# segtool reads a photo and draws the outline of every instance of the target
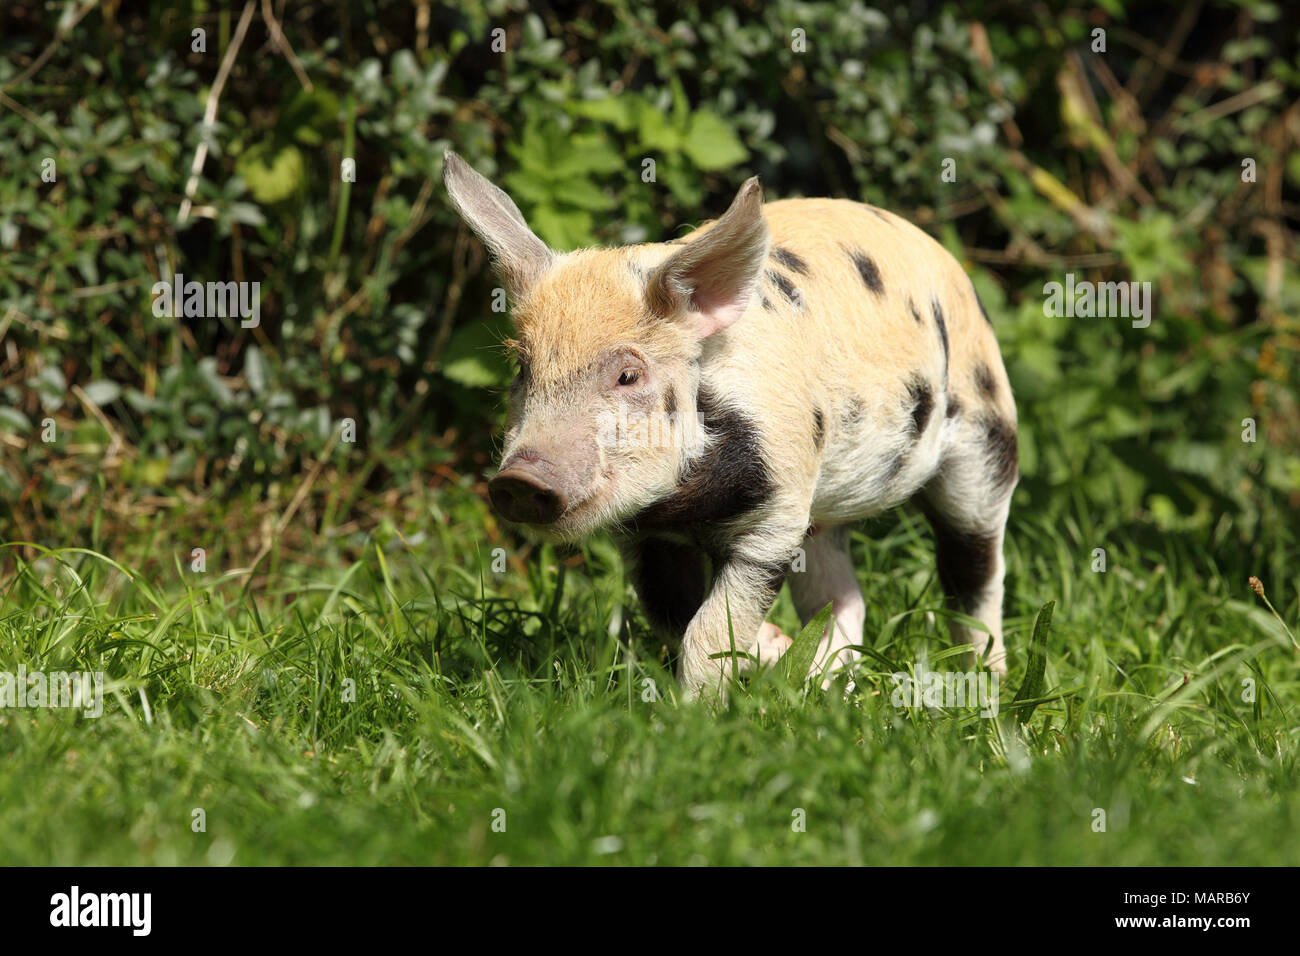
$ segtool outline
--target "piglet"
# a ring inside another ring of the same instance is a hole
[[[832,602],[834,617],[819,645],[812,673],[827,680],[859,659],[866,605],[846,547],[849,524],[912,500],[933,526],[938,575],[950,606],[984,623],[989,632],[950,621],[954,639],[967,642],[994,672],[1006,673],[1001,621],[1004,528],[1018,473],[1016,408],[990,320],[960,263],[925,232],[892,214],[856,201],[797,198],[764,204],[758,179],[746,180],[723,216],[674,241],[557,253],[532,232],[514,202],[453,153],[446,154],[445,181],[453,205],[490,251],[512,300],[518,374],[512,385],[501,466],[488,488],[495,511],[556,540],[574,541],[606,528],[620,544],[648,621],[679,648],[678,676],[687,697],[723,690],[727,676],[775,661],[791,641],[764,619],[785,582],[804,621]]]

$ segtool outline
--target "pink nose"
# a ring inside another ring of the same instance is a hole
[[[496,511],[508,521],[538,525],[553,524],[565,510],[566,502],[546,473],[549,469],[541,462],[536,460],[529,461],[526,456],[515,456],[512,462],[488,483],[490,499]]]

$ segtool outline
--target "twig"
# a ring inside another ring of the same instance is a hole
[[[1274,80],[1269,80],[1187,116],[1181,125],[1183,133],[1187,130],[1223,117],[1279,95],[1285,89],[1281,82]]]
[[[1119,39],[1136,48],[1149,59],[1138,63],[1126,86],[1131,95],[1141,103],[1155,91],[1167,72],[1173,72],[1190,77],[1196,73],[1196,65],[1180,61],[1176,55],[1181,50],[1202,6],[1199,1],[1184,7],[1163,48],[1125,27],[1117,25],[1111,29]],[[1153,72],[1152,62],[1159,67]]]
[[[20,311],[11,304],[6,314],[6,322],[15,318],[21,325],[42,335],[46,335],[52,338],[65,340],[69,338],[69,333],[60,326],[48,324],[33,318]]]
[[[1012,251],[966,247],[964,251],[972,260],[1002,265],[1018,265],[1022,264],[1059,266],[1065,268],[1095,268],[1114,264],[1121,259],[1117,253],[1107,252],[1072,255],[1061,255],[1027,250],[1025,254]]]
[[[450,338],[452,327],[462,295],[467,272],[466,254],[469,244],[463,225],[458,231],[451,258],[452,274],[447,286],[437,328],[433,336],[429,356],[424,368],[431,373],[438,365],[442,352]]]
[[[1091,123],[1095,134],[1085,137],[1100,156],[1112,179],[1118,187],[1118,200],[1122,201],[1130,194],[1136,194],[1139,200],[1147,205],[1155,205],[1155,200],[1137,179],[1133,172],[1123,163],[1105,126],[1104,120],[1090,89],[1082,62],[1076,51],[1070,51],[1066,58],[1067,70],[1058,75],[1058,85],[1063,98],[1076,104],[1081,111],[1087,114],[1087,122]]]
[[[1,91],[23,84],[45,65],[67,34],[98,4],[99,0],[89,0],[76,14],[72,20],[66,25],[58,28],[52,41],[30,65],[7,83],[0,87]]]
[[[1006,117],[1002,122],[1003,132],[1011,146],[1018,149],[1024,144],[1023,136],[1014,120],[1014,112],[1007,100],[1004,88],[994,73],[995,65],[986,29],[981,22],[975,21],[970,26],[970,31],[972,51],[988,76],[988,86],[990,94],[1001,104],[1008,107]]]
[[[59,131],[49,126],[0,89],[0,103],[21,116],[46,134],[54,145],[63,146],[64,141]]]
[[[424,226],[433,217],[425,215],[425,208],[432,192],[433,186],[433,181],[431,177],[426,177],[419,191],[415,202],[412,207],[407,225],[400,231],[395,239],[390,255],[395,258],[397,254],[414,233]]]
[[[429,0],[416,0],[416,52],[422,54],[428,49],[428,33],[430,18],[430,7]]]
[[[271,0],[262,0],[262,14],[270,32],[272,41],[280,50],[290,64],[303,87],[309,92],[313,92],[313,85],[301,65],[288,41],[284,36],[279,23],[274,17],[271,7]]]
[[[208,148],[207,138],[211,133],[215,123],[218,102],[227,78],[236,58],[255,9],[254,0],[248,0],[241,15],[233,37],[220,66],[216,78],[207,98],[200,140],[191,168],[191,173],[185,189],[185,196],[178,215],[178,223],[185,223],[189,217],[200,174],[206,159]]]
[[[141,284],[141,280],[135,279],[127,279],[110,283],[74,289],[71,293],[73,298],[86,298],[104,295],[130,288]]]

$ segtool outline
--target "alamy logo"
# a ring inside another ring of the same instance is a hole
[[[1084,317],[1116,317],[1133,318],[1132,328],[1145,328],[1150,325],[1152,305],[1151,282],[1107,282],[1097,283],[1086,280],[1076,282],[1073,273],[1067,273],[1065,284],[1053,281],[1043,284],[1044,312],[1048,316]]]
[[[28,672],[25,665],[20,665],[17,672],[0,671],[0,708],[81,708],[85,717],[100,717],[103,711],[103,672],[52,672],[48,674],[41,671]]]
[[[616,412],[602,412],[597,415],[597,440],[603,447],[640,448],[678,448],[695,449],[705,438],[696,413],[629,410],[625,404],[620,404]]]
[[[151,893],[81,893],[78,885],[73,885],[69,893],[56,893],[51,898],[50,925],[56,927],[131,927],[134,936],[148,936],[151,931]]]
[[[171,282],[161,281],[154,284],[151,291],[154,298],[152,309],[155,316],[186,317],[240,317],[243,329],[257,327],[260,323],[260,282],[200,282],[196,280],[185,281],[183,274],[176,273]]]
[[[995,672],[941,672],[927,671],[921,666],[914,675],[899,671],[890,676],[895,685],[891,697],[892,706],[902,708],[929,708],[980,707],[980,716],[986,718],[996,717],[999,711],[999,675]]]

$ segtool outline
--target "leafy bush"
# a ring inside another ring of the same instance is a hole
[[[769,196],[843,195],[888,206],[934,232],[972,271],[1004,349],[1022,413],[1022,502],[1052,519],[1115,514],[1137,527],[1249,542],[1265,561],[1300,504],[1300,422],[1294,386],[1300,282],[1294,269],[1300,151],[1296,151],[1297,11],[1262,2],[1208,2],[1191,21],[1165,5],[1118,1],[1055,10],[980,2],[871,8],[862,2],[675,3],[587,2],[529,9],[523,2],[441,5],[360,0],[292,5],[282,25],[291,53],[256,12],[207,128],[203,110],[243,10],[213,11],[207,3],[100,5],[74,24],[76,6],[7,8],[0,24],[0,302],[1,500],[21,529],[52,543],[76,531],[64,502],[114,487],[180,508],[179,486],[196,495],[265,495],[327,452],[378,488],[426,475],[477,474],[490,451],[506,368],[492,345],[506,330],[481,251],[448,209],[440,183],[442,150],[450,146],[511,191],[541,236],[557,247],[662,239],[721,210],[742,178],[758,172]],[[1042,285],[1066,276],[1152,282],[1157,310],[1149,327],[1045,315]],[[261,282],[261,325],[154,315],[150,287],[176,271],[204,280]],[[209,149],[188,218],[178,219],[199,144]],[[338,448],[339,421],[356,420],[357,449]],[[450,436],[451,460],[426,451],[425,435]],[[1258,442],[1242,443],[1245,418],[1258,421]],[[344,158],[356,159],[356,183],[339,175]],[[52,445],[39,440],[47,418],[61,437]],[[1243,182],[1243,160],[1254,160],[1256,181]]]

